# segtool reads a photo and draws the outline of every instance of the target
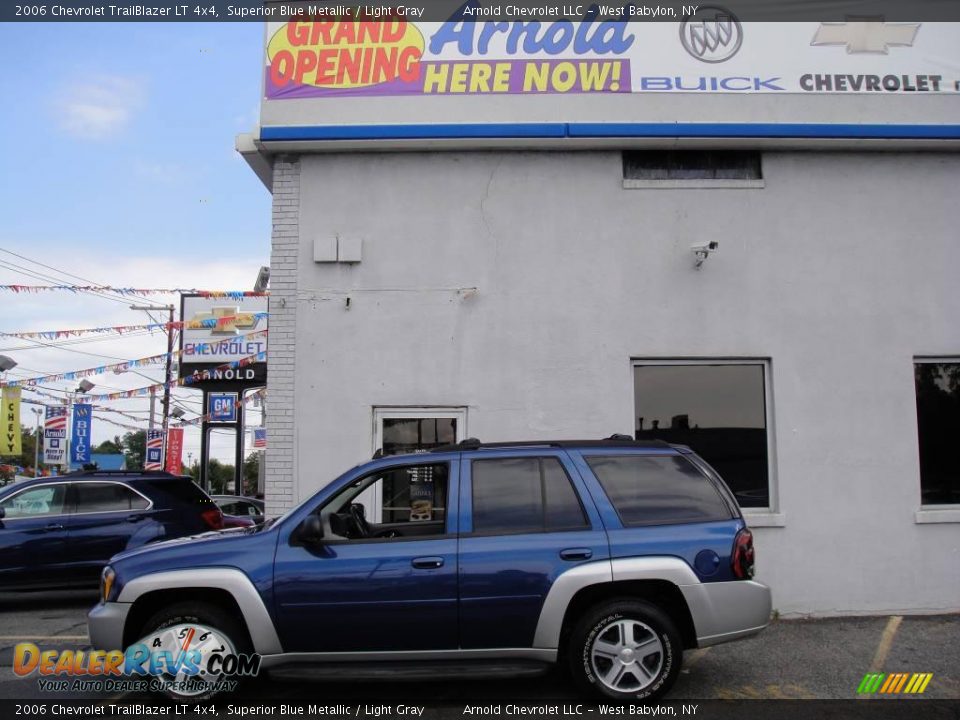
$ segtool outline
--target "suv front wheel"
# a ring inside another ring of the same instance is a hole
[[[683,650],[679,634],[669,617],[657,606],[641,600],[619,599],[594,606],[584,614],[573,629],[568,648],[568,656],[574,678],[587,689],[604,697],[617,700],[650,700],[660,697],[669,690],[680,671]]]

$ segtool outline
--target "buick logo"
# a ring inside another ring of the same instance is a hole
[[[734,56],[740,49],[743,37],[742,26],[733,13],[719,6],[701,6],[696,14],[696,19],[690,18],[680,24],[680,38],[684,47],[691,56],[705,63],[718,63],[723,62]]]

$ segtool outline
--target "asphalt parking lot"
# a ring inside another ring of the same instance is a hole
[[[669,698],[676,701],[700,699],[848,699],[856,697],[856,689],[866,672],[934,673],[922,698],[960,700],[960,615],[875,617],[775,621],[762,635],[738,642],[685,653],[684,669]],[[371,682],[328,682],[283,680],[275,682],[260,680],[245,688],[244,700],[268,699],[313,700],[320,696],[369,701],[401,695],[451,701],[510,698],[519,701],[576,699],[575,692],[559,672],[545,677],[396,683]],[[36,677],[17,678],[12,669],[14,646],[19,642],[34,642],[43,649],[80,649],[87,646],[85,614],[96,601],[96,593],[63,592],[31,594],[0,594],[0,699],[53,699],[39,690]],[[79,698],[107,697],[90,694]]]

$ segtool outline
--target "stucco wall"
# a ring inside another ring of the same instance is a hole
[[[341,472],[371,455],[373,406],[386,405],[468,406],[468,435],[490,440],[601,436],[633,430],[632,358],[770,358],[774,476],[784,526],[756,529],[760,578],[774,587],[774,606],[784,613],[848,613],[960,609],[960,525],[914,523],[920,490],[912,358],[916,355],[960,355],[956,186],[960,176],[960,156],[945,154],[768,153],[763,156],[765,188],[728,190],[623,190],[620,152],[544,153],[476,153],[308,155],[300,157],[299,242],[295,287],[296,329],[291,502],[305,498]],[[336,235],[363,238],[363,261],[356,265],[313,263],[313,240]],[[690,244],[705,237],[720,240],[720,250],[695,271]],[[270,443],[275,460],[277,438],[275,367],[271,364]],[[268,498],[285,470],[268,458]],[[276,359],[275,316],[271,318],[271,363]],[[269,506],[284,506],[282,493]]]

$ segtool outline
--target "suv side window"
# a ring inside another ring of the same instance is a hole
[[[67,484],[60,483],[58,484],[36,486],[17,493],[0,501],[0,506],[5,510],[5,519],[34,517],[65,514],[64,508]]]
[[[446,534],[447,505],[449,477],[449,466],[446,462],[389,467],[372,473],[353,482],[328,501],[322,509],[321,514],[335,539],[358,540],[356,539],[441,536]],[[367,507],[361,500],[372,500],[373,507]]]
[[[98,512],[116,512],[146,509],[150,503],[143,497],[124,485],[113,483],[84,482],[72,484],[75,505],[74,512],[78,514]]]
[[[554,457],[517,457],[509,458],[473,460],[472,467],[473,532],[506,534],[587,529],[589,524],[575,489],[560,461]]]
[[[619,455],[584,457],[625,526],[630,526],[726,520],[731,518],[730,510],[711,481],[682,455]]]

